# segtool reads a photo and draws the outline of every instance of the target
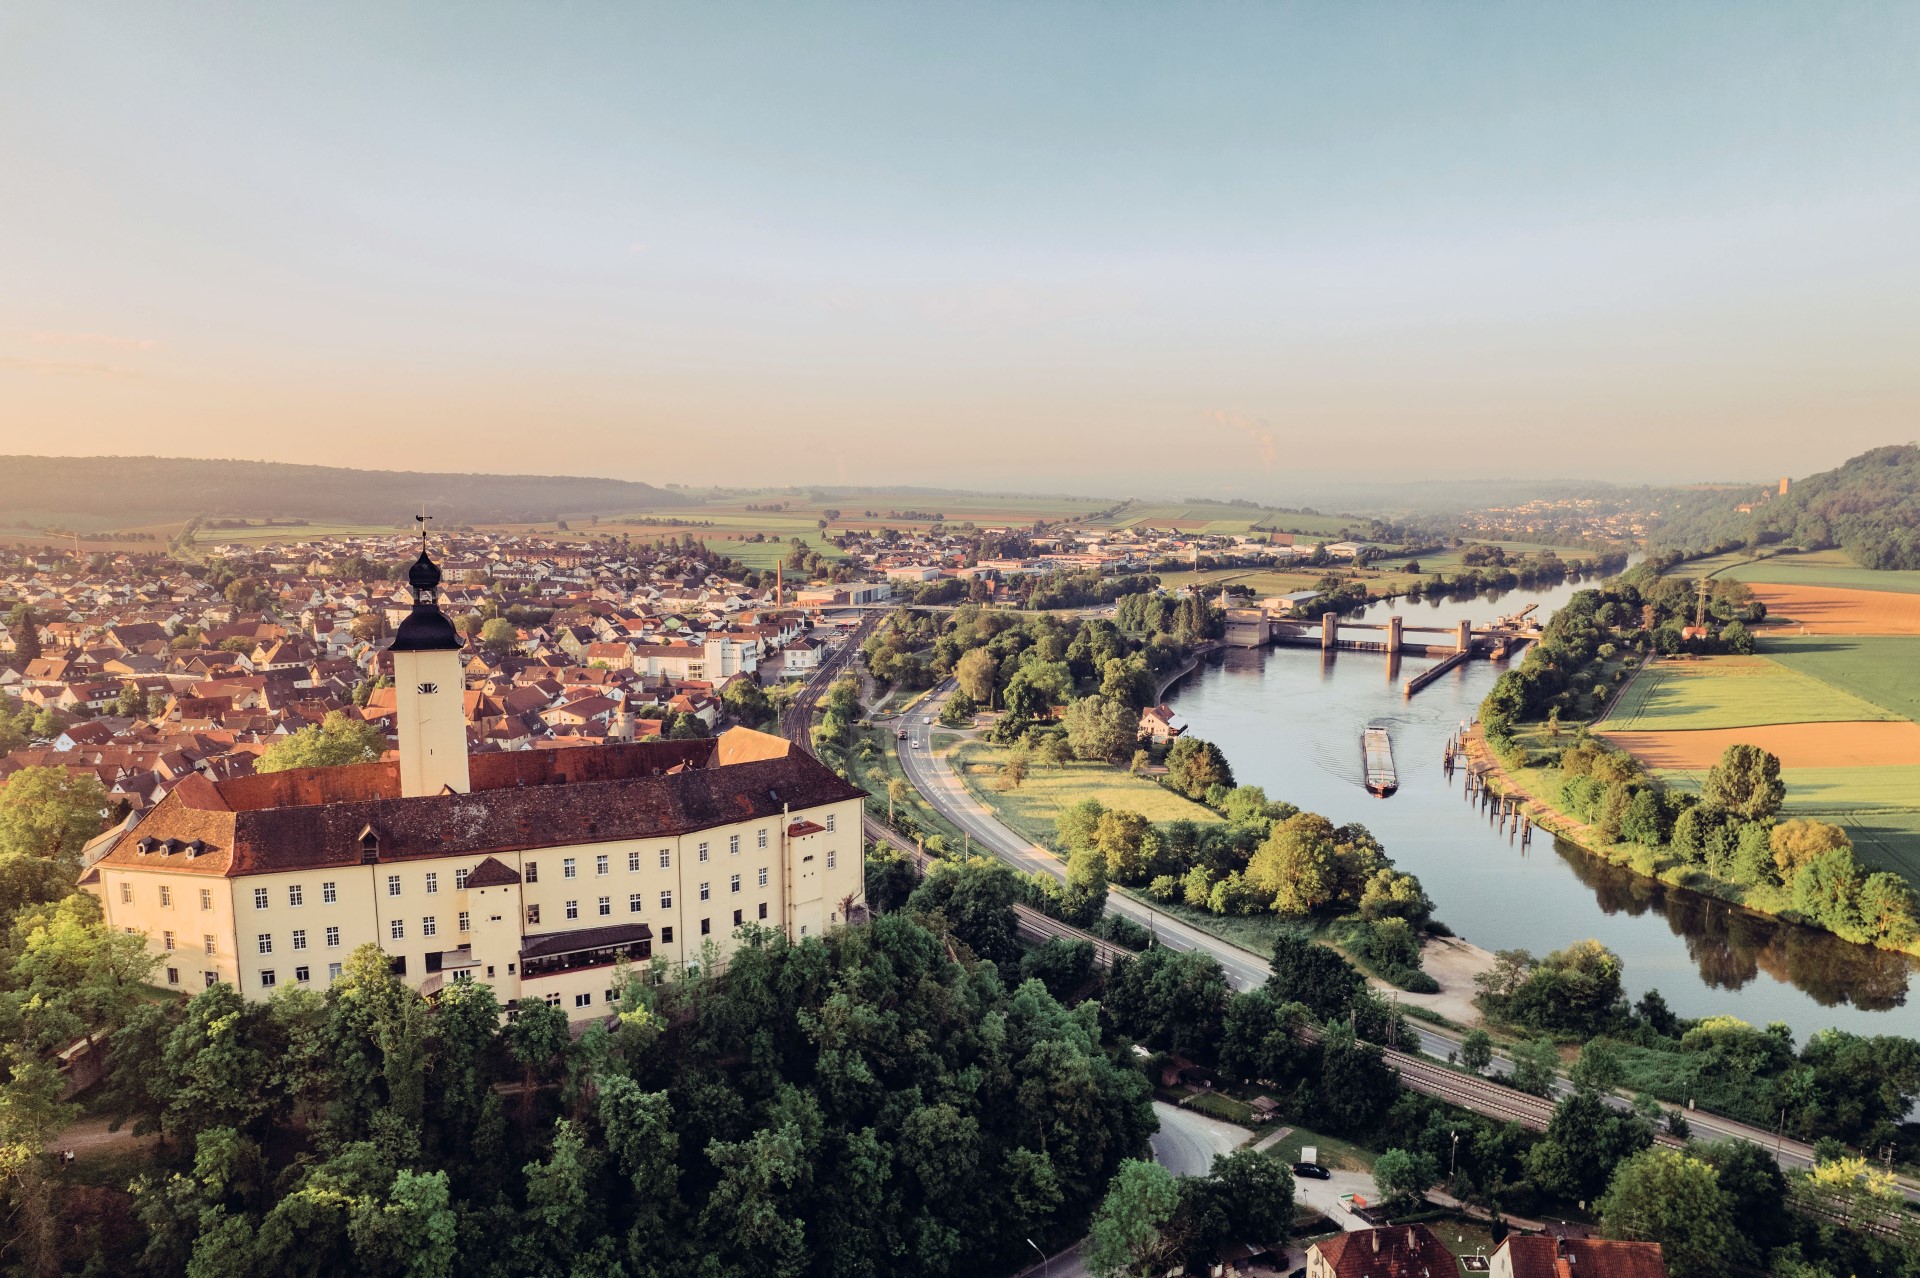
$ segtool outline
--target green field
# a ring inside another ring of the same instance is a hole
[[[1003,793],[994,786],[999,767],[1006,754],[1005,748],[980,741],[964,741],[949,755],[957,772],[1008,826],[1032,841],[1048,847],[1054,846],[1056,816],[1063,810],[1091,797],[1106,807],[1133,810],[1155,823],[1186,819],[1197,823],[1218,822],[1221,818],[1210,809],[1186,799],[1149,780],[1104,764],[1075,762],[1056,767],[1042,764],[1031,767],[1019,789]]]
[[[1884,571],[1861,568],[1839,549],[1814,552],[1779,555],[1749,562],[1742,556],[1727,556],[1682,566],[1674,571],[1681,575],[1697,576],[1704,565],[1718,565],[1717,577],[1723,580],[1914,593],[1920,593],[1920,571]]]
[[[201,547],[226,543],[258,546],[307,541],[335,537],[372,537],[405,535],[408,531],[395,525],[364,525],[313,523],[302,525],[251,526],[244,528],[200,528],[195,533],[194,544]]]
[[[1865,768],[1814,768],[1782,769],[1781,778],[1787,788],[1781,819],[1806,816],[1846,827],[1861,862],[1871,869],[1890,869],[1920,888],[1920,764]],[[1658,775],[1675,789],[1698,793],[1706,780],[1705,772],[1663,771]]]
[[[1654,662],[1636,676],[1599,727],[1609,731],[1690,730],[1744,727],[1765,724],[1891,720],[1902,716],[1836,686],[1764,658],[1733,658]]]
[[[1881,707],[1894,715],[1920,722],[1920,636],[1837,636],[1767,637],[1760,642],[1760,651],[1785,667]]]
[[[1222,534],[1247,533],[1255,523],[1264,528],[1316,537],[1332,538],[1348,527],[1363,527],[1366,521],[1335,516],[1290,514],[1223,503],[1202,502],[1161,504],[1129,503],[1112,515],[1089,523],[1096,527],[1130,528],[1145,526]]]

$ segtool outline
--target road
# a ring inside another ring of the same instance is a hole
[[[1250,1135],[1246,1128],[1156,1099],[1153,1105],[1161,1129],[1150,1138],[1154,1159],[1178,1176],[1204,1176],[1210,1173],[1215,1156],[1233,1153]]]
[[[967,789],[946,758],[933,753],[931,737],[940,707],[954,688],[950,680],[921,701],[907,722],[908,744],[899,754],[904,774],[940,814],[969,835],[973,843],[1027,872],[1044,872],[1065,880],[1065,862],[1004,824]],[[1389,1053],[1407,1085],[1497,1118],[1512,1119],[1539,1130],[1552,1103],[1484,1079],[1476,1079],[1402,1053]],[[1266,959],[1160,913],[1131,898],[1113,892],[1108,899],[1108,910],[1152,930],[1160,944],[1179,951],[1199,950],[1217,959],[1233,989],[1248,990],[1264,984],[1270,972]],[[1724,1117],[1689,1110],[1684,1117],[1699,1137],[1740,1139],[1766,1147],[1785,1169],[1807,1168],[1813,1164],[1813,1147]],[[1459,1036],[1416,1021],[1409,1023],[1424,1055],[1444,1060],[1459,1049]],[[1511,1060],[1497,1054],[1489,1071],[1495,1079],[1512,1074]],[[1902,1179],[1900,1189],[1910,1202],[1920,1203],[1920,1184]],[[1573,1086],[1562,1076],[1552,1087],[1553,1101],[1572,1093]],[[1608,1099],[1618,1109],[1631,1108],[1626,1098],[1615,1095]]]

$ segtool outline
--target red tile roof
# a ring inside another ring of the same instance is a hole
[[[1666,1278],[1667,1272],[1661,1248],[1658,1243],[1513,1235],[1501,1244],[1507,1250],[1514,1278]]]
[[[1426,1226],[1415,1224],[1345,1233],[1313,1244],[1337,1278],[1458,1278],[1460,1271],[1456,1259]]]
[[[380,862],[676,835],[719,825],[755,820],[864,795],[801,749],[784,749],[775,757],[738,758],[755,752],[718,749],[712,739],[473,755],[470,759],[472,792],[400,798],[396,765],[388,762],[263,774],[214,783],[198,773],[189,775],[101,860],[107,865],[232,876],[359,864],[361,832],[369,826],[379,835]],[[146,838],[204,844],[199,856],[138,853],[136,843]]]

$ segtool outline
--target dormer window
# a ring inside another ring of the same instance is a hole
[[[145,837],[136,844],[137,853],[145,855],[152,853],[158,845],[158,841],[150,837]]]
[[[359,837],[363,863],[368,864],[375,864],[378,860],[380,841],[379,836],[370,825],[363,829]]]

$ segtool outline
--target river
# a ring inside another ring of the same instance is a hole
[[[1436,906],[1436,917],[1487,950],[1522,948],[1541,954],[1593,936],[1621,956],[1631,999],[1654,987],[1683,1017],[1730,1014],[1757,1025],[1784,1021],[1802,1043],[1815,1030],[1836,1026],[1857,1032],[1920,1035],[1920,1012],[1908,1004],[1908,987],[1920,964],[1903,955],[1852,945],[1821,931],[1754,914],[1632,874],[1538,831],[1526,848],[1465,801],[1460,773],[1449,783],[1441,764],[1445,740],[1470,716],[1505,666],[1474,659],[1410,698],[1402,697],[1402,682],[1439,659],[1404,657],[1393,670],[1382,654],[1279,647],[1226,650],[1178,683],[1168,697],[1196,734],[1222,747],[1239,781],[1340,822],[1361,821],[1376,835],[1399,867],[1418,875]],[[1350,619],[1376,622],[1397,611],[1412,625],[1450,627],[1463,618],[1483,623],[1534,602],[1547,614],[1582,586],[1569,582],[1552,588],[1514,590],[1494,598],[1398,600],[1375,604]],[[1368,794],[1361,782],[1360,732],[1369,721],[1390,724],[1400,789],[1384,801]]]

